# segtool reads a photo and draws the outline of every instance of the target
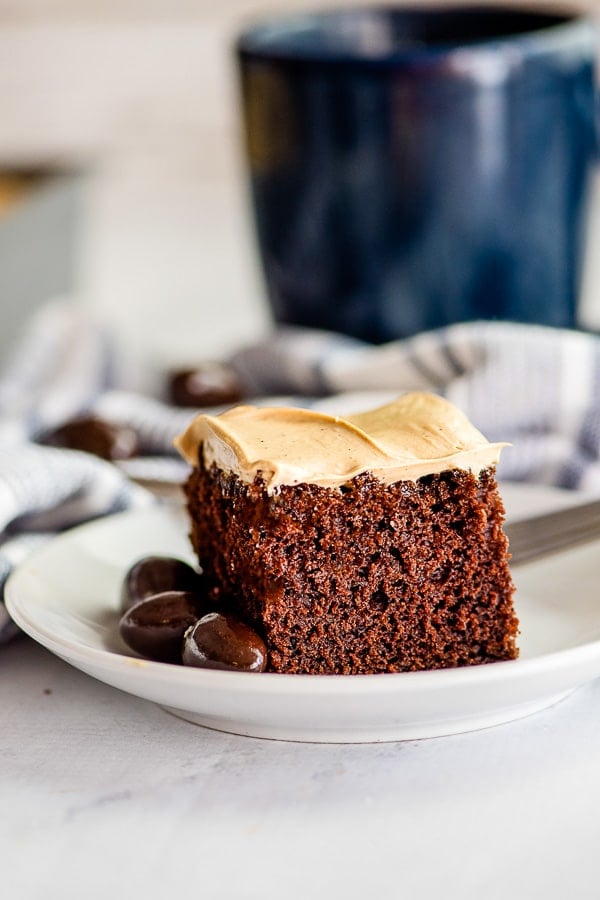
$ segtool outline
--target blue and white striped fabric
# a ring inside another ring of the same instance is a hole
[[[20,443],[0,447],[0,532],[2,539],[0,546],[0,591],[14,566],[57,531],[96,517],[150,504],[153,496],[133,484],[115,467],[108,463],[84,453],[41,447],[32,444]],[[12,636],[15,630],[8,618],[4,606],[0,603],[0,642]]]
[[[409,390],[432,390],[445,396],[465,412],[475,425],[492,441],[508,441],[514,445],[503,454],[499,475],[505,480],[528,481],[600,493],[600,339],[592,334],[507,323],[475,323],[457,325],[375,348],[335,335],[284,330],[263,343],[236,354],[234,362],[240,375],[256,389],[294,394],[301,391],[313,394],[336,395],[343,391],[345,408],[358,409],[366,399],[361,392],[381,391],[382,399]],[[326,403],[336,409],[339,403],[338,399]]]
[[[337,412],[356,411],[409,390],[434,390],[458,405],[490,440],[510,441],[513,446],[503,454],[499,475],[503,479],[535,482],[600,493],[600,338],[589,334],[505,323],[470,323],[376,347],[334,334],[297,329],[280,329],[258,344],[240,351],[229,361],[250,391],[265,403],[296,403]],[[169,408],[162,395],[165,374],[124,352],[117,340],[89,318],[78,304],[51,303],[33,320],[23,341],[0,377],[0,590],[12,568],[51,534],[87,519],[154,502],[152,496],[126,477],[184,480],[186,468],[173,451],[172,438],[185,428],[194,411]],[[79,413],[93,411],[115,424],[127,423],[137,430],[143,455],[118,467],[82,453],[38,446],[34,441],[42,432]],[[13,629],[0,603],[0,641]]]

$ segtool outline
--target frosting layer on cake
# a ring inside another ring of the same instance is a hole
[[[237,406],[217,416],[198,415],[175,443],[182,456],[193,465],[197,465],[201,446],[205,466],[212,465],[251,484],[258,475],[271,493],[280,486],[308,483],[329,487],[339,487],[361,473],[367,472],[387,484],[404,480],[415,481],[421,477],[453,469],[467,470],[477,473],[497,463],[504,443],[491,443],[472,425],[464,414],[443,398],[425,392],[413,392],[377,409],[341,418],[312,410],[284,407]]]

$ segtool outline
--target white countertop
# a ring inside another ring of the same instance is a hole
[[[465,735],[413,742],[365,745],[317,745],[274,742],[222,734],[174,718],[157,707],[96,682],[23,637],[0,652],[0,707],[2,711],[0,787],[0,838],[3,896],[23,900],[49,898],[165,897],[236,898],[424,898],[597,898],[599,893],[600,789],[600,681],[585,686],[555,707],[515,723]]]

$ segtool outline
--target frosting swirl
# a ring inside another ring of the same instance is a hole
[[[329,487],[339,487],[360,473],[369,472],[380,481],[388,484],[403,480],[414,481],[421,477],[456,468],[476,473],[497,463],[504,443],[489,443],[460,410],[444,399],[428,393],[414,391],[376,409],[342,418],[311,410],[283,407],[237,406],[217,416],[198,415],[175,441],[176,447],[189,463],[197,465],[200,446],[206,466],[214,465],[250,484],[259,475],[270,493],[281,486],[308,483]]]

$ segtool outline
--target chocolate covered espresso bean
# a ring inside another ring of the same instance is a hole
[[[265,670],[267,663],[267,652],[264,642],[255,631],[232,615],[213,612],[204,616],[185,634],[182,657],[184,665],[206,668],[240,671],[261,672]]]
[[[119,629],[122,638],[129,647],[138,653],[153,660],[181,664],[182,660],[181,654],[183,637],[187,630],[198,621],[197,599],[194,593],[180,591],[170,591],[154,595],[138,603],[127,611],[120,620]]]
[[[242,399],[244,392],[235,372],[229,367],[222,363],[203,363],[195,368],[184,369],[171,373],[169,384],[169,396],[171,403],[179,407],[198,408],[235,403]]]
[[[139,450],[139,443],[137,434],[133,428],[123,425],[115,425],[95,416],[81,416],[66,422],[60,426],[43,434],[39,441],[46,445],[61,448],[79,450],[92,454],[106,460],[113,461],[128,459],[136,455]]]
[[[169,591],[177,591],[192,592],[198,595],[199,617],[208,610],[201,608],[205,598],[204,579],[193,568],[181,560],[172,557],[154,556],[147,556],[134,563],[125,575],[121,591],[121,610],[125,612],[134,605],[150,596]]]

